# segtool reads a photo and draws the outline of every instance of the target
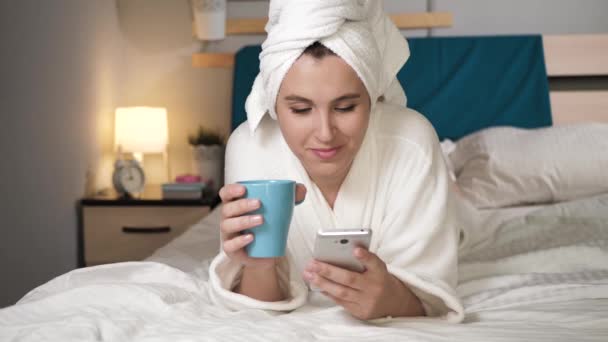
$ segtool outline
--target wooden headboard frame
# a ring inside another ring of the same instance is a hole
[[[585,77],[608,77],[608,34],[594,34],[592,35],[568,35],[544,36],[543,39],[548,78]],[[608,89],[600,90],[550,91],[553,120],[556,125],[572,122],[591,121],[608,122]]]

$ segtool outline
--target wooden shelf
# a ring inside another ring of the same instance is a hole
[[[451,27],[453,24],[453,17],[451,12],[424,12],[422,13],[412,13],[394,14],[389,16],[399,29],[422,29],[446,27]],[[226,31],[228,35],[266,34],[264,29],[267,22],[267,18],[236,18],[227,20],[227,24]]]
[[[407,13],[390,15],[390,17],[395,24],[399,29],[417,29],[444,28],[453,26],[453,15],[449,12],[427,12],[425,13]]]
[[[227,19],[226,26],[226,33],[229,35],[238,35],[261,34],[266,34],[264,29],[267,22],[267,18],[238,18],[236,19]]]
[[[234,59],[235,57],[233,53],[197,53],[192,55],[192,66],[199,68],[232,68],[234,65]]]
[[[389,15],[391,19],[399,29],[425,29],[432,28],[449,27],[453,25],[453,17],[451,13],[447,12],[425,12],[421,13],[406,13]],[[266,34],[264,29],[267,22],[267,18],[236,18],[227,20],[227,24],[226,31],[228,35],[245,35]],[[192,63],[193,67],[202,68],[232,68],[234,64],[234,55],[230,53],[197,53],[192,56]]]

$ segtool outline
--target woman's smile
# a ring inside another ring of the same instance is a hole
[[[335,146],[337,147],[327,148],[311,148],[310,151],[319,158],[323,160],[330,160],[332,159],[340,152],[341,146]]]

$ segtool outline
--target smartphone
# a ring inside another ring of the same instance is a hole
[[[315,259],[326,263],[353,271],[362,272],[366,269],[356,258],[353,253],[355,248],[358,247],[369,249],[372,233],[370,229],[361,228],[359,229],[318,230],[316,238],[313,255]]]

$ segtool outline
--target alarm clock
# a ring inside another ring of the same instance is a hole
[[[112,178],[113,185],[117,193],[126,197],[131,197],[135,194],[142,192],[145,184],[145,176],[142,168],[137,160],[129,159],[120,159],[115,162],[113,175]]]

